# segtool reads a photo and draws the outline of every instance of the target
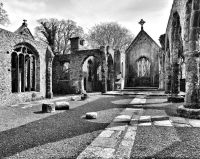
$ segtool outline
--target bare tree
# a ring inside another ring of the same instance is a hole
[[[69,40],[71,37],[78,36],[83,36],[84,33],[82,28],[76,24],[77,23],[71,20],[62,20],[60,21],[56,19],[39,19],[38,21],[40,25],[41,26],[36,27],[36,38],[40,40],[45,42],[50,45],[52,49],[55,54],[65,54],[69,52],[69,48],[70,48],[69,44]]]
[[[82,28],[83,27],[78,26],[73,20],[61,20],[60,22],[59,20],[58,30],[56,36],[56,48],[57,52],[62,53],[60,54],[65,54],[69,52],[70,47],[69,42],[70,38],[73,37],[80,36],[81,38],[84,34],[84,32]]]
[[[133,36],[129,30],[115,22],[111,22],[107,23],[101,23],[96,25],[90,29],[88,35],[87,39],[93,47],[95,47],[103,45],[108,45],[112,47],[117,50],[123,51],[127,50],[126,49],[130,44],[133,39]]]
[[[40,25],[36,27],[36,38],[39,40],[46,42],[51,48],[54,53],[55,53],[55,41],[56,35],[58,28],[58,21],[59,20],[51,18],[53,19],[39,19],[38,22]]]
[[[5,24],[9,24],[10,22],[8,16],[7,11],[3,9],[3,4],[4,3],[0,2],[0,24],[5,25]]]

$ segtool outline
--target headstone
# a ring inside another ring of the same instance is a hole
[[[55,110],[69,110],[69,102],[65,101],[58,101],[60,102],[55,102]]]
[[[88,119],[96,119],[97,117],[97,113],[95,112],[90,112],[86,113],[86,114],[85,118]]]
[[[48,113],[55,112],[55,104],[53,103],[43,103],[42,106],[42,112],[44,113]]]

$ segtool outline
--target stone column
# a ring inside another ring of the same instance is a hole
[[[164,66],[163,61],[163,55],[160,55],[162,56],[158,58],[159,60],[159,90],[163,90],[164,88],[164,69],[162,68],[164,68],[163,64]]]
[[[198,74],[198,69],[197,58],[199,58],[199,53],[197,49],[198,45],[197,47],[198,36],[200,29],[199,27],[200,23],[200,5],[199,0],[194,0],[192,6],[193,9],[191,14],[189,34],[189,51],[185,52],[186,66],[186,93],[184,106],[180,106],[178,109],[178,114],[181,116],[193,118],[200,118],[200,96]]]
[[[101,68],[102,76],[102,93],[106,93],[107,91],[107,78],[108,72],[107,59],[106,50],[104,46],[101,46],[100,49],[102,55],[101,56],[102,60],[101,58],[102,61],[101,62],[102,70]]]
[[[114,76],[114,68],[112,67],[111,75],[110,79],[111,83],[110,82],[111,86],[111,91],[114,91],[114,85],[115,81]]]
[[[17,62],[16,66],[17,64],[16,69],[17,81],[16,80],[17,84],[17,92],[21,92],[20,87],[19,79],[20,81],[19,72],[19,55],[17,55],[17,61],[15,62]]]
[[[35,91],[36,91],[36,60],[34,56],[32,56],[32,90]]]
[[[170,61],[170,57],[169,56],[170,52],[169,49],[166,53],[165,64],[165,93],[167,94],[171,93],[171,70]]]
[[[28,91],[31,91],[31,59],[29,56],[29,59],[27,61],[27,85]]]
[[[107,91],[107,66],[105,61],[103,61],[102,64],[102,93],[106,93]]]
[[[53,97],[52,86],[52,60],[50,57],[47,61],[47,65],[46,80],[46,98],[52,98]]]
[[[198,0],[194,0],[193,3],[193,9],[194,9],[191,14],[190,28],[189,43],[189,51],[185,53],[186,57],[186,90],[185,107],[187,108],[191,108],[200,109],[200,103],[199,99],[200,97],[199,92],[200,94],[199,87],[198,78],[200,78],[196,75],[198,74],[198,69],[197,58],[199,58],[199,54],[197,48],[198,35],[200,30],[199,24],[200,14],[200,7],[199,2]]]
[[[21,74],[22,72],[21,84],[22,88],[21,86],[21,92],[25,92],[25,88],[26,74],[26,68],[25,64],[26,66],[25,57],[26,56],[22,55],[23,56],[22,65],[22,70]]]

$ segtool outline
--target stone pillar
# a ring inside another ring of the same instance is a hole
[[[172,87],[171,90],[172,96],[177,96],[179,92],[179,69],[178,58],[178,54],[180,47],[179,49],[179,44],[178,40],[179,40],[178,38],[180,37],[175,37],[174,42],[172,44],[172,84],[171,82]],[[177,36],[179,35],[174,35]]]
[[[171,70],[170,61],[170,57],[169,56],[170,52],[169,49],[166,53],[165,64],[165,93],[167,94],[171,93]]]
[[[102,70],[101,68],[102,74],[102,93],[106,93],[107,91],[107,74],[108,70],[107,61],[107,57],[106,53],[105,48],[106,47],[102,46],[101,45],[100,50],[102,53],[102,63],[101,61]]]
[[[17,92],[21,92],[20,88],[19,79],[20,81],[19,72],[19,55],[17,55],[17,59],[16,63],[17,61],[16,67],[16,71],[17,79],[16,83],[17,81]]]
[[[195,0],[193,2],[193,9],[194,9],[191,14],[190,28],[189,43],[189,52],[187,52],[185,53],[186,59],[186,88],[185,107],[188,108],[200,109],[200,103],[199,99],[200,97],[199,93],[200,93],[199,89],[198,76],[198,69],[197,58],[199,58],[198,52],[197,49],[198,33],[199,35],[198,31],[200,31],[199,25],[200,17],[200,8],[199,1]]]
[[[106,93],[107,91],[107,67],[105,63],[106,62],[103,62],[102,67],[102,93]]]
[[[115,81],[114,72],[114,68],[112,67],[111,75],[110,80],[111,87],[111,91],[114,91]]]
[[[200,118],[200,95],[198,71],[198,67],[197,58],[199,58],[199,53],[197,49],[198,45],[197,47],[198,36],[200,29],[199,27],[200,23],[200,5],[199,0],[194,0],[192,6],[193,9],[191,14],[189,34],[189,51],[185,52],[186,66],[186,92],[185,101],[184,105],[179,107],[177,113],[181,116],[193,118]]]
[[[32,90],[35,91],[36,91],[36,60],[34,56],[32,56]]]
[[[29,56],[29,59],[27,61],[27,85],[28,91],[31,91],[31,59]]]
[[[46,79],[46,98],[52,98],[53,97],[52,86],[52,59],[49,58],[47,62],[47,66]]]
[[[53,97],[52,86],[52,63],[54,56],[54,55],[50,48],[47,48],[46,57],[46,98],[51,98]]]
[[[21,74],[22,72],[21,85],[21,92],[25,92],[25,88],[26,74],[26,66],[25,57],[26,56],[22,55],[23,56],[22,63],[22,70]]]
[[[163,55],[160,55],[162,56],[158,58],[159,60],[159,90],[163,90],[164,88],[164,71],[163,67],[164,69],[163,59]]]

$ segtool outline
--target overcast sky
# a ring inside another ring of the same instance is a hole
[[[11,23],[7,28],[7,30],[14,31],[22,24],[23,19],[26,19],[28,22],[28,26],[34,35],[34,29],[37,24],[36,20],[42,18],[47,18],[70,19],[76,21],[78,25],[82,26],[86,32],[92,26],[98,23],[103,22],[117,22],[123,26],[127,28],[136,36],[140,30],[140,26],[138,23],[142,18],[147,22],[144,26],[144,30],[157,42],[160,35],[165,33],[166,28],[173,0],[2,0],[4,7],[8,12]]]

